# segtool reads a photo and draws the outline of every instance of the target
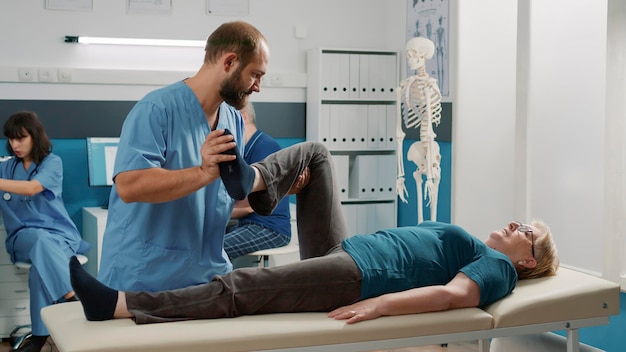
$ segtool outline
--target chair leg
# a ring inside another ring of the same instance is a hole
[[[20,348],[24,341],[32,336],[32,331],[29,330],[29,331],[18,336],[17,335],[20,330],[28,328],[28,329],[32,328],[30,324],[26,325],[21,325],[16,327],[9,335],[12,342],[12,349],[15,349]]]

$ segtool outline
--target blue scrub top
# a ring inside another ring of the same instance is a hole
[[[114,183],[110,195],[107,225],[104,233],[102,254],[98,277],[103,283],[119,290],[136,290],[157,291],[184,287],[210,281],[216,275],[222,275],[232,270],[232,266],[223,248],[223,239],[234,201],[228,194],[222,181],[218,179],[205,187],[185,197],[165,203],[123,202],[119,197]],[[135,105],[128,115],[123,125],[114,168],[114,175],[125,171],[157,167],[172,170],[183,169],[201,165],[202,160],[200,150],[210,130],[206,116],[193,91],[181,81],[150,93]],[[239,111],[224,102],[220,107],[217,129],[228,128],[233,134],[240,151],[243,144],[243,120]]]
[[[26,196],[0,191],[0,208],[7,233],[6,246],[8,252],[13,254],[13,244],[19,231],[25,228],[39,228],[63,237],[75,252],[80,246],[81,236],[66,210],[62,197],[63,166],[61,158],[53,154],[48,154],[39,165],[31,163],[29,169],[25,170],[21,159],[14,157],[0,164],[0,178],[22,181],[37,180],[45,190],[33,196]]]

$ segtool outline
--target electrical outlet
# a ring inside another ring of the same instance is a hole
[[[279,74],[271,74],[271,86],[276,87],[280,87],[284,85],[284,81],[283,77]]]
[[[71,69],[67,68],[59,68],[58,71],[58,81],[61,82],[71,82],[72,80],[72,73]]]
[[[38,80],[41,82],[53,82],[55,79],[57,74],[56,73],[56,69],[52,68],[39,68],[38,71]]]
[[[19,81],[29,82],[34,80],[36,69],[32,68],[23,67],[18,69],[18,75]]]

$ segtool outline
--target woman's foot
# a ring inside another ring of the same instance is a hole
[[[113,319],[118,297],[118,291],[104,285],[84,270],[77,258],[74,255],[70,260],[69,264],[71,284],[82,305],[87,320],[94,321],[99,321]]]
[[[223,154],[227,154],[236,155],[236,159],[231,161],[223,162],[219,163],[220,175],[227,191],[231,197],[237,200],[242,200],[246,198],[251,191],[255,177],[255,173],[251,166],[248,165],[238,152],[237,147],[233,147],[233,148],[222,153]],[[232,133],[226,128],[224,134],[226,135]]]

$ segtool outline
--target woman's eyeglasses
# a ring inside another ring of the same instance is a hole
[[[528,237],[530,237],[532,245],[531,244],[532,257],[535,258],[534,241],[534,237],[532,229],[527,225],[517,222],[518,226],[517,231],[524,234]]]

